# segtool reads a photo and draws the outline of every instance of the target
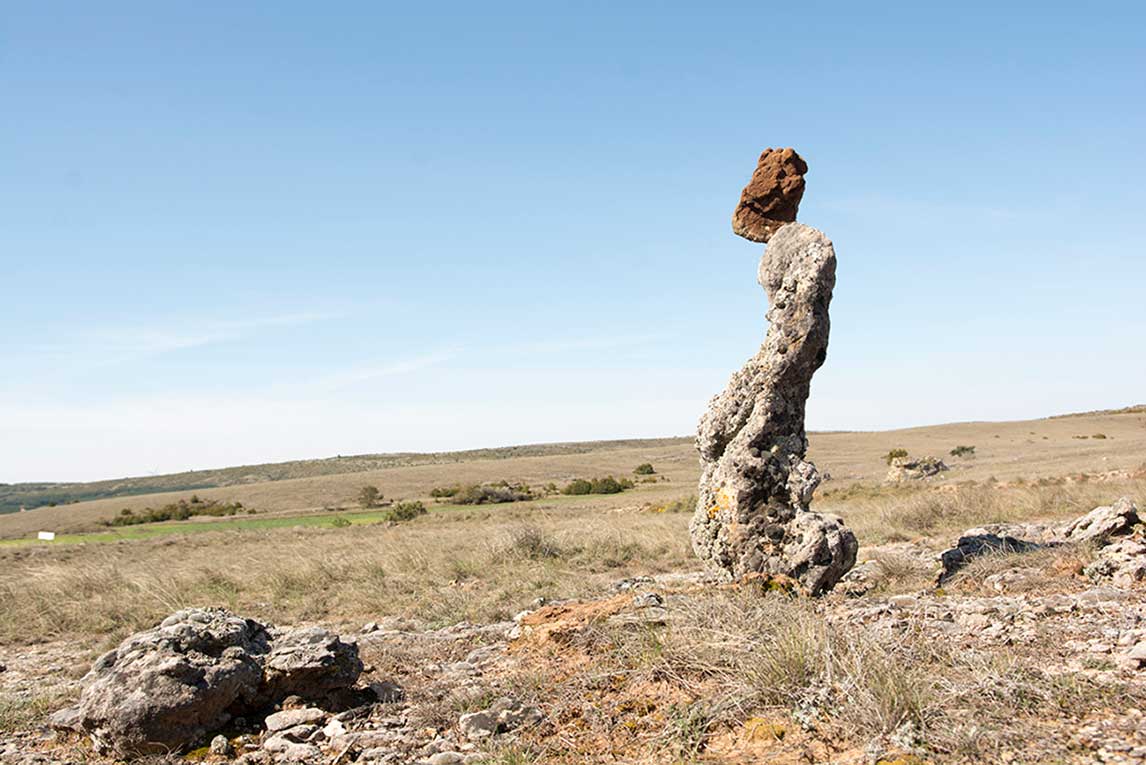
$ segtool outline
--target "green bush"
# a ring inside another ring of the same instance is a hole
[[[430,493],[430,496],[434,498],[449,498],[453,497],[463,490],[460,485],[453,485],[455,486],[439,487],[433,488]]]
[[[954,457],[973,457],[975,452],[975,446],[967,446],[959,445],[950,451],[950,455]]]
[[[890,465],[892,461],[898,458],[906,458],[908,455],[908,450],[900,448],[895,448],[888,452],[884,457],[887,464]]]
[[[592,489],[592,483],[584,479],[575,479],[568,484],[561,490],[564,495],[586,495],[591,493]]]
[[[412,501],[410,502],[399,502],[393,505],[386,514],[385,519],[388,521],[398,522],[409,521],[428,512],[423,503],[419,501]]]
[[[457,504],[470,505],[493,504],[533,500],[533,495],[529,487],[522,484],[511,485],[505,482],[490,484],[475,484],[461,488],[453,497],[453,502]]]
[[[193,495],[190,500],[182,500],[157,508],[146,508],[138,513],[128,508],[122,509],[117,517],[103,524],[109,526],[126,526],[169,521],[183,521],[195,516],[208,516],[217,517],[232,516],[242,512],[254,514],[253,510],[245,508],[241,502],[223,503],[213,500],[203,500]]]
[[[653,475],[656,471],[651,463],[642,463],[635,468],[633,472],[637,475]]]
[[[582,479],[575,479],[562,489],[562,493],[567,495],[614,494],[633,488],[634,484],[631,480],[624,478],[619,480],[611,476],[594,478],[590,480]]]
[[[362,507],[367,509],[377,507],[379,502],[383,497],[378,487],[372,485],[368,485],[361,488],[357,498],[358,502]]]

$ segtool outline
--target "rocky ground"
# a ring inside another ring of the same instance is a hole
[[[302,630],[306,644],[323,646],[293,661],[282,696],[240,720],[232,718],[179,754],[134,757],[137,761],[277,763],[679,762],[874,763],[1015,762],[1142,763],[1146,755],[1146,587],[1129,566],[1146,564],[1146,555],[1126,553],[1142,542],[1142,526],[1118,527],[1118,505],[1081,524],[1009,526],[998,539],[1042,538],[1021,550],[987,549],[961,559],[956,570],[940,571],[943,550],[920,543],[894,543],[862,550],[863,562],[826,598],[806,598],[791,579],[761,577],[730,585],[696,573],[627,578],[592,600],[531,604],[512,621],[432,629],[397,618],[371,624],[340,640],[321,630]],[[51,699],[63,709],[93,682],[87,650],[66,642],[0,651],[0,681],[8,694]],[[66,715],[31,723],[0,746],[0,760],[7,763],[114,762],[88,734],[59,728]],[[297,656],[298,632],[267,629],[269,654]],[[196,661],[242,660],[234,648],[216,651],[199,645]],[[1080,530],[1093,536],[1085,541],[1048,543],[1056,534]],[[340,646],[358,654],[364,666],[356,680],[345,675],[352,661]],[[257,652],[261,631],[246,629],[243,649]],[[165,678],[173,673],[169,657],[152,663]],[[196,712],[187,705],[177,710],[182,721]],[[318,684],[324,693],[308,695],[305,683]],[[264,673],[276,661],[258,655]],[[353,681],[352,693],[330,692]],[[972,528],[960,542],[988,531]],[[163,683],[146,682],[154,697]]]

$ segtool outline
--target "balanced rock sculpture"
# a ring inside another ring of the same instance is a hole
[[[855,537],[838,517],[810,512],[809,506],[820,477],[814,465],[806,460],[805,407],[813,374],[825,362],[829,331],[829,307],[835,282],[836,259],[831,241],[818,230],[794,221],[768,228],[772,223],[758,225],[749,239],[769,241],[759,267],[758,281],[769,296],[768,331],[763,346],[730,381],[726,389],[712,400],[699,425],[697,439],[702,465],[698,505],[690,526],[693,549],[707,564],[737,579],[753,574],[782,575],[795,579],[812,595],[828,591],[855,563],[858,545]],[[774,212],[779,207],[765,203],[768,198],[786,199],[793,220],[803,189],[804,162],[792,149],[765,151],[733,220],[751,219],[747,206]],[[786,175],[777,175],[770,191],[761,181],[761,167],[777,163],[800,170],[797,190]]]

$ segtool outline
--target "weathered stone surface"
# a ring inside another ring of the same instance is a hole
[[[1129,497],[1122,497],[1111,506],[1101,506],[1066,525],[1061,532],[1066,541],[1077,542],[1088,541],[1105,542],[1114,536],[1126,535],[1130,533],[1135,525],[1141,522],[1135,505]]]
[[[768,148],[761,154],[756,168],[750,181],[743,191],[732,218],[733,232],[751,241],[766,243],[781,226],[796,220],[799,205],[805,189],[804,175],[807,171],[807,164],[792,148],[778,149]]]
[[[268,732],[276,732],[302,725],[315,724],[325,719],[326,714],[323,710],[311,708],[302,708],[281,711],[270,715],[263,721]]]
[[[73,719],[81,730],[89,734],[97,750],[123,755],[161,753],[203,740],[229,722],[236,710],[247,708],[258,702],[262,672],[258,657],[268,651],[268,634],[261,624],[232,615],[221,609],[194,609],[177,612],[157,627],[128,637],[120,646],[98,659],[85,679],[85,687]]]
[[[277,699],[293,694],[307,700],[321,700],[333,692],[352,686],[364,668],[355,645],[341,640],[338,636],[318,627],[295,629],[274,637],[271,649],[264,663],[265,682],[268,695]]]
[[[54,714],[52,724],[87,733],[98,751],[126,757],[182,750],[205,742],[235,717],[263,710],[290,692],[311,698],[354,683],[361,668],[355,646],[344,644],[328,632],[286,633],[279,646],[269,630],[257,622],[234,615],[222,609],[188,609],[172,615],[155,628],[132,635],[118,647],[97,660],[83,682],[84,688],[76,707]]]
[[[949,467],[941,460],[933,457],[909,458],[900,457],[892,459],[887,476],[887,481],[896,483],[908,480],[922,480],[933,477],[942,472],[948,471]]]
[[[753,573],[782,574],[796,579],[813,594],[826,591],[854,565],[858,545],[854,536],[838,518],[810,513],[808,507],[819,479],[815,466],[805,460],[807,445],[804,416],[812,375],[825,361],[830,323],[828,311],[835,280],[835,256],[832,244],[821,232],[796,222],[781,227],[772,237],[760,264],[758,278],[770,301],[768,334],[759,352],[733,377],[724,391],[713,399],[698,428],[697,444],[702,464],[698,506],[690,525],[693,548],[702,560],[736,578]]]

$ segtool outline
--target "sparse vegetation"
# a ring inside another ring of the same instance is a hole
[[[655,469],[651,463],[646,462],[637,466],[634,470],[634,474],[644,476],[652,475],[656,473]]]
[[[367,509],[377,507],[383,496],[377,486],[372,485],[362,486],[358,494],[357,499],[360,506]]]
[[[409,521],[428,512],[423,503],[419,501],[408,501],[395,503],[386,514],[386,520],[393,522],[400,522]]]
[[[908,456],[908,450],[901,448],[896,448],[889,451],[883,458],[888,465],[890,465],[894,459],[905,458]]]
[[[647,506],[652,512],[661,513],[692,513],[696,508],[698,500],[696,493],[688,496],[676,499],[663,504]]]
[[[959,445],[952,449],[949,454],[954,457],[963,458],[969,458],[974,456],[975,452],[975,446],[971,446]]]
[[[118,527],[169,521],[184,521],[196,516],[225,517],[243,513],[252,514],[256,511],[245,508],[241,502],[225,503],[212,500],[203,500],[194,494],[189,500],[180,500],[158,508],[146,508],[138,513],[129,508],[123,508],[118,515],[109,521],[105,521],[105,525]]]
[[[568,495],[616,494],[632,488],[635,484],[630,480],[625,478],[617,479],[611,476],[589,479],[574,479],[562,489],[562,493]]]
[[[533,493],[528,486],[521,484],[513,484],[503,481],[498,483],[476,484],[457,488],[452,494],[448,494],[454,504],[469,505],[497,504],[510,502],[527,501],[533,499]]]

